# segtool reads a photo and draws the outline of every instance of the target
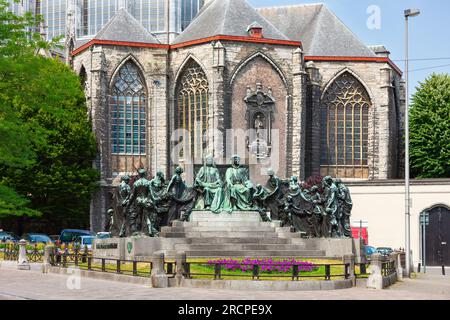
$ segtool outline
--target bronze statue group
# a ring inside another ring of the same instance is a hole
[[[174,220],[188,221],[192,211],[206,211],[216,214],[224,212],[231,214],[236,211],[259,212],[263,221],[280,220],[283,226],[292,227],[306,238],[338,238],[351,237],[350,218],[353,205],[349,190],[340,179],[334,179],[328,176],[315,185],[307,186],[294,176],[289,180],[283,180],[276,176],[273,170],[268,169],[268,180],[265,186],[253,184],[250,180],[248,170],[240,164],[240,156],[233,156],[223,180],[213,158],[208,156],[197,174],[192,187],[187,186],[182,177],[183,171],[182,167],[177,167],[171,180],[167,181],[161,171],[151,180],[147,180],[147,170],[140,169],[132,184],[130,176],[123,176],[119,185],[114,194],[114,208],[109,210],[110,217],[109,228],[112,234],[119,237],[142,236],[158,237],[162,227],[171,225]]]

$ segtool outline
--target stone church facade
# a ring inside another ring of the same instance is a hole
[[[151,177],[161,170],[168,178],[178,164],[185,168],[187,182],[192,182],[194,172],[206,155],[213,155],[218,164],[226,163],[228,156],[243,149],[242,159],[249,167],[252,180],[262,184],[266,179],[260,169],[266,166],[265,158],[277,154],[276,169],[278,176],[285,178],[295,175],[303,180],[312,175],[327,175],[355,181],[384,180],[398,178],[402,169],[403,120],[405,97],[401,70],[389,59],[389,52],[382,46],[367,47],[331,12],[322,4],[254,9],[244,0],[214,0],[207,3],[187,29],[168,44],[153,36],[123,9],[93,39],[85,43],[76,43],[71,57],[73,68],[82,79],[86,91],[89,113],[98,142],[98,156],[95,163],[101,173],[101,187],[92,201],[91,226],[96,231],[103,229],[111,199],[111,189],[125,173],[132,173],[141,166],[147,168]],[[185,129],[190,135],[182,138],[183,152],[173,152],[180,144],[179,129]],[[226,136],[230,128],[237,132],[234,137]]]

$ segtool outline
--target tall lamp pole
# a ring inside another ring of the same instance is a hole
[[[416,9],[408,9],[404,11],[405,21],[405,70],[406,90],[405,125],[405,230],[405,246],[406,254],[405,269],[407,277],[410,277],[411,273],[411,246],[410,217],[411,219],[410,210],[411,201],[410,196],[410,145],[409,110],[409,39],[409,27],[408,23],[410,17],[414,17],[420,15],[420,10]]]
[[[158,99],[157,101],[159,87],[161,86],[161,82],[158,80],[154,80],[155,91],[154,94],[154,128],[154,139],[153,137],[155,152],[155,160],[154,164],[155,166],[155,170],[154,174],[155,176],[158,171]]]

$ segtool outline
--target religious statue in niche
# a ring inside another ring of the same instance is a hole
[[[265,93],[261,83],[256,83],[256,91],[252,91],[250,86],[247,87],[247,93],[244,99],[247,106],[246,112],[246,116],[249,132],[247,139],[247,145],[250,151],[260,159],[263,159],[270,156],[270,152],[272,141],[272,137],[271,132],[274,119],[275,105],[275,100],[272,94],[272,89],[269,87]]]

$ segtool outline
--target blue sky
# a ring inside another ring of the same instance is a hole
[[[419,8],[422,12],[420,16],[410,19],[410,59],[448,58],[444,60],[410,61],[410,86],[412,93],[419,81],[422,81],[433,72],[450,73],[450,1],[446,0],[322,0],[311,1],[305,0],[248,0],[254,7],[277,6],[306,3],[325,3],[360,39],[364,44],[384,44],[391,52],[391,59],[404,71],[404,23],[403,10],[409,8]],[[367,22],[370,16],[367,11],[372,4],[380,8],[380,28],[368,29]],[[415,70],[444,65],[444,67],[422,70]]]

